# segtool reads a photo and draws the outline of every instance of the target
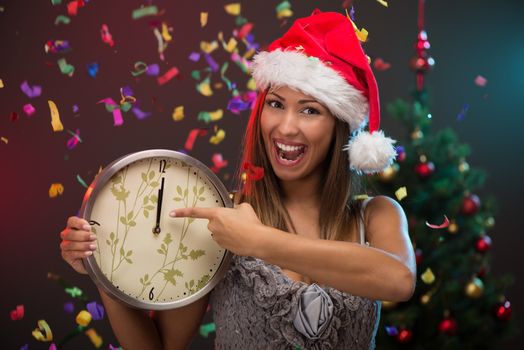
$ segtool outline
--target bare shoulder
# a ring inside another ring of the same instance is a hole
[[[373,221],[377,220],[400,219],[405,219],[405,214],[403,209],[399,203],[394,199],[390,197],[382,195],[380,195],[370,199],[366,207],[365,212],[365,218],[368,225]]]

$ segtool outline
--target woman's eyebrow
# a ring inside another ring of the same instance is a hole
[[[312,99],[302,99],[298,101],[299,104],[303,104],[312,102],[321,104],[316,100]],[[283,101],[285,101],[285,98],[281,96],[274,92],[272,92],[268,93],[274,95]]]

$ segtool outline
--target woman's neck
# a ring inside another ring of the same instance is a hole
[[[286,206],[318,206],[320,202],[320,195],[321,191],[320,184],[320,176],[311,176],[306,178],[290,181],[281,181],[280,184],[283,191],[283,201]]]

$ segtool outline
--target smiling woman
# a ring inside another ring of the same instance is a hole
[[[379,131],[380,118],[377,84],[349,19],[339,13],[323,13],[317,10],[311,16],[297,20],[286,34],[254,57],[252,69],[259,93],[245,133],[242,162],[262,167],[265,175],[261,179],[245,178],[240,181],[234,208],[170,208],[171,220],[188,217],[208,220],[208,229],[219,246],[235,254],[224,278],[208,296],[182,308],[158,312],[152,321],[143,312],[131,309],[109,298],[101,291],[114,331],[124,348],[162,347],[168,349],[184,349],[197,330],[208,301],[212,302],[216,327],[216,347],[222,349],[373,349],[380,315],[380,300],[401,301],[409,299],[413,292],[416,276],[413,249],[408,235],[405,213],[396,201],[383,196],[362,200],[358,181],[361,174],[378,172],[390,164],[395,156],[394,141]],[[91,236],[85,220],[72,217],[62,235],[63,258],[80,272],[84,272],[77,261],[91,253]],[[364,131],[365,121],[369,121],[369,131]]]

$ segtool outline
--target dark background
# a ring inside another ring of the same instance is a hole
[[[190,62],[187,57],[192,51],[199,51],[200,40],[213,41],[222,30],[227,41],[235,27],[235,17],[225,13],[223,6],[231,1],[90,1],[68,25],[54,26],[55,16],[67,13],[65,3],[54,7],[50,1],[0,0],[0,77],[6,86],[0,90],[0,136],[7,138],[9,143],[0,142],[0,263],[3,281],[0,320],[3,349],[18,349],[28,343],[30,349],[47,349],[49,345],[35,341],[30,334],[39,319],[45,319],[50,325],[58,342],[75,327],[74,317],[79,310],[79,302],[73,314],[63,312],[63,303],[71,300],[60,285],[46,278],[47,272],[57,273],[95,299],[99,299],[91,281],[75,273],[60,257],[58,233],[63,229],[67,217],[78,212],[85,189],[76,179],[78,174],[89,184],[100,167],[125,154],[149,148],[181,149],[191,128],[219,126],[227,131],[226,139],[216,147],[208,142],[210,134],[198,140],[190,154],[211,166],[211,154],[221,152],[230,164],[218,174],[229,187],[236,163],[241,136],[248,117],[248,111],[235,115],[225,109],[231,95],[224,86],[210,97],[200,96],[190,75],[192,70],[206,68],[206,61]],[[469,144],[473,151],[468,160],[470,166],[484,169],[490,174],[481,195],[495,194],[500,208],[495,227],[488,233],[493,239],[493,275],[509,273],[515,276],[515,284],[506,291],[516,317],[522,319],[524,308],[520,298],[523,294],[522,207],[520,200],[523,190],[521,180],[524,169],[521,129],[524,125],[524,78],[524,5],[522,1],[453,0],[426,1],[426,28],[436,66],[427,78],[435,130],[451,125],[462,141]],[[357,25],[371,32],[365,50],[371,58],[381,57],[393,65],[389,70],[375,73],[380,87],[382,107],[398,97],[408,98],[414,86],[414,76],[408,67],[417,33],[417,0],[389,1],[389,9],[372,0],[355,1]],[[264,46],[290,26],[276,18],[274,7],[281,1],[243,0],[241,15],[254,23],[255,41]],[[98,101],[107,97],[120,100],[120,87],[131,86],[142,110],[152,113],[146,120],[138,120],[131,112],[123,113],[124,125],[114,128],[112,117]],[[130,74],[136,61],[160,64],[161,75],[175,65],[182,75],[160,87],[154,77],[140,76],[135,78]],[[151,21],[164,21],[174,30],[163,62],[158,59],[157,43],[150,25]],[[341,11],[341,1],[292,1],[293,18],[307,15],[316,7],[325,10]],[[73,50],[65,54],[45,54],[44,47],[47,40],[69,40]],[[56,133],[52,132],[47,99],[57,104],[65,131]],[[196,119],[199,111],[224,108],[225,114],[222,120],[208,125]],[[131,20],[131,10],[150,4],[157,5],[163,15]],[[91,324],[104,339],[103,349],[116,342],[104,319]],[[383,112],[382,126],[392,137],[403,138],[403,130]],[[25,80],[44,89],[40,97],[29,99],[18,87]],[[246,76],[231,62],[227,75],[244,92]],[[62,56],[77,69],[72,77],[61,74],[55,62]],[[93,348],[87,337],[81,335],[70,341],[66,349]],[[112,48],[101,41],[99,32],[102,24],[107,24],[116,44]],[[21,321],[10,321],[9,312],[19,304],[25,304],[26,314]],[[79,128],[82,142],[71,151],[66,148],[67,139]],[[50,183],[63,183],[65,192],[57,198],[48,198]],[[185,105],[185,120],[175,123],[171,117],[173,107]],[[88,76],[86,65],[97,61],[101,67],[96,78]],[[218,49],[212,55],[220,65],[229,59],[224,50]],[[29,117],[23,113],[22,105],[32,103],[38,112]],[[487,77],[488,83],[483,89],[472,82],[478,74]],[[457,115],[466,103],[471,105],[464,120],[457,122]],[[199,338],[192,348],[211,348],[210,341]],[[199,13],[210,12],[206,28],[200,28]],[[521,336],[504,348],[517,349]],[[220,82],[220,76],[215,72],[211,81]],[[74,104],[79,106],[78,114],[71,111]],[[13,122],[13,111],[19,116]]]

